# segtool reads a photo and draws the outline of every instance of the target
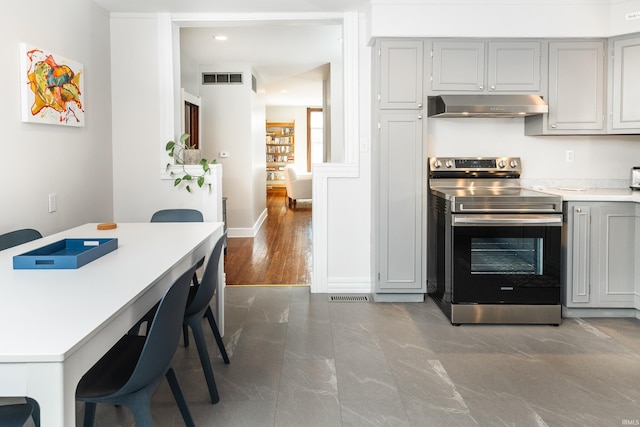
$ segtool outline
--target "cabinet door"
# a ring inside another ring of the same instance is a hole
[[[613,42],[612,87],[612,104],[611,108],[612,116],[612,123],[611,125],[613,130],[636,129],[640,129],[640,80],[639,76],[640,64],[640,38],[634,38],[623,40],[616,40]]]
[[[489,92],[540,92],[541,47],[540,42],[488,42],[488,60],[487,83]]]
[[[548,127],[553,130],[604,130],[604,42],[599,41],[587,42],[549,42],[549,89],[548,100],[549,104]]]
[[[611,302],[617,307],[632,307],[634,299],[635,280],[635,264],[636,258],[635,251],[636,239],[635,228],[636,220],[634,204],[620,202],[609,205],[604,205],[599,208],[599,218],[597,226],[599,230],[599,240],[597,244],[599,248],[599,261],[597,278],[598,284],[597,290],[600,306],[612,306]]]
[[[484,42],[433,42],[431,88],[435,91],[467,91],[480,92],[484,90],[484,83],[485,57]]]
[[[422,159],[422,119],[417,113],[401,113],[383,112],[381,115],[377,173],[379,177],[377,204],[378,228],[377,263],[379,268],[376,292],[424,292],[426,288],[422,275],[423,255],[422,246],[423,224],[422,212],[423,204]]]
[[[570,204],[568,213],[571,223],[569,224],[568,237],[568,247],[569,255],[567,259],[568,278],[567,283],[569,287],[567,306],[581,306],[590,302],[591,255],[591,211],[589,206]]]
[[[421,109],[423,102],[423,62],[424,50],[422,41],[380,41],[380,48],[380,109]]]

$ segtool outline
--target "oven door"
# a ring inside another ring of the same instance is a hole
[[[452,295],[452,303],[467,304],[560,304],[561,243],[562,214],[489,214],[485,215],[473,214],[453,214],[452,219],[453,238]]]

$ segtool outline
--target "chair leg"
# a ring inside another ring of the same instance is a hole
[[[225,364],[229,364],[230,362],[229,358],[227,353],[214,317],[212,311],[210,307],[208,307],[205,313],[205,316],[209,322],[211,328],[218,346],[221,354],[224,360]]]
[[[218,393],[205,340],[202,328],[202,318],[198,316],[192,316],[188,321],[193,333],[197,349],[209,391],[210,397],[212,404],[218,403],[220,399]]]
[[[151,389],[155,390],[156,386],[151,387],[146,387],[144,392],[129,396],[126,402],[122,402],[133,414],[136,427],[154,427],[151,411],[151,401],[152,393],[147,393]]]
[[[184,346],[185,348],[189,346],[188,326],[185,322],[183,325],[183,338]]]
[[[94,421],[96,410],[96,403],[92,402],[85,402],[84,415],[83,426],[86,427],[92,427],[94,423]]]
[[[181,413],[186,426],[189,427],[195,427],[195,424],[191,415],[186,401],[174,370],[171,365],[166,374],[166,377],[169,383],[172,392],[177,403]]]

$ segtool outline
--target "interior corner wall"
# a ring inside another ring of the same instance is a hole
[[[170,208],[191,208],[205,211],[213,202],[206,189],[195,186],[190,194],[182,187],[175,188],[171,179],[161,179],[167,164],[171,160],[164,149],[167,138],[165,134],[166,124],[163,120],[168,94],[176,95],[173,87],[167,87],[166,73],[174,73],[173,69],[164,69],[161,63],[161,50],[171,49],[161,42],[172,39],[162,31],[168,29],[161,24],[163,17],[157,14],[137,14],[133,15],[119,15],[111,17],[111,55],[112,61],[111,74],[113,89],[112,93],[113,179],[114,221],[119,222],[148,222],[155,211]],[[171,86],[176,80],[171,78]]]
[[[4,2],[0,16],[0,54],[4,60],[0,72],[0,79],[3,83],[3,101],[0,105],[0,122],[3,134],[0,140],[0,149],[3,154],[3,183],[0,187],[0,234],[19,228],[34,228],[47,235],[85,223],[111,221],[113,217],[111,130],[111,92],[109,41],[109,13],[92,2],[84,0],[63,0],[54,7],[47,0],[33,0],[28,3],[18,2]],[[21,122],[21,86],[25,85],[26,78],[20,75],[19,44],[24,42],[83,65],[85,127],[75,127]],[[48,213],[48,193],[56,193],[57,211]],[[63,28],[52,23],[73,23],[72,27]]]
[[[252,70],[248,64],[240,63],[200,64],[200,72],[241,72],[243,76],[243,84],[224,84],[200,85],[199,94],[202,98],[201,127],[204,155],[208,158],[216,158],[219,163],[223,165],[223,182],[224,194],[227,198],[227,221],[230,237],[252,235],[260,215],[266,206],[264,183],[257,185],[256,173],[260,170],[264,178],[264,163],[256,165],[255,151],[257,146],[264,150],[264,131],[258,139],[253,128],[255,101],[251,85]],[[220,157],[220,152],[229,153],[227,158]]]

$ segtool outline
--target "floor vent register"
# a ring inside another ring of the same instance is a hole
[[[362,294],[350,295],[343,294],[339,295],[329,295],[329,302],[369,302],[370,300],[368,295],[360,295]]]

